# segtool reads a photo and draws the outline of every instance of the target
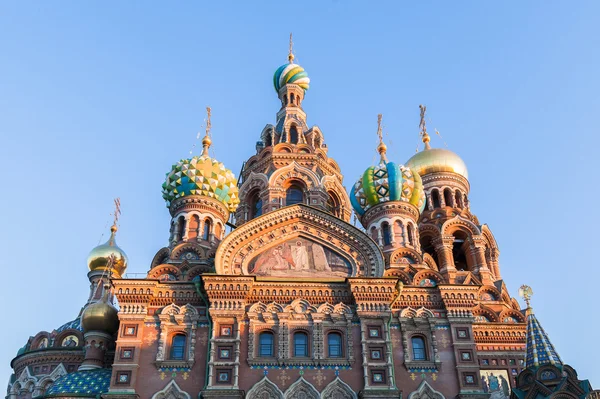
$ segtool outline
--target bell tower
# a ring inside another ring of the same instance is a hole
[[[236,225],[240,226],[248,221],[279,208],[300,203],[327,211],[336,217],[349,223],[351,212],[350,200],[343,186],[343,177],[337,163],[326,155],[328,151],[323,134],[318,126],[309,127],[306,114],[302,107],[302,103],[309,88],[310,80],[304,68],[294,62],[295,58],[292,47],[292,37],[290,34],[290,47],[287,63],[279,67],[275,72],[273,80],[275,90],[282,106],[276,114],[276,123],[266,125],[256,146],[256,154],[248,159],[244,164],[240,179],[240,204],[235,215]]]

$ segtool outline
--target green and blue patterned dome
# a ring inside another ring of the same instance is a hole
[[[281,88],[287,84],[295,84],[301,87],[305,91],[309,89],[310,80],[306,71],[299,65],[295,64],[290,61],[290,63],[280,66],[275,72],[273,79],[274,87],[277,93]]]
[[[392,162],[386,162],[383,160],[379,165],[369,167],[355,184],[350,196],[350,199],[354,209],[359,216],[363,215],[372,207],[378,204],[391,201],[401,201],[410,203],[417,207],[420,214],[425,206],[425,195],[421,178],[418,173],[403,165]]]
[[[108,392],[112,373],[112,369],[96,369],[94,370],[77,371],[65,375],[56,380],[52,386],[48,390],[45,397],[51,398],[54,397],[86,397],[97,398],[101,394]]]
[[[187,196],[194,195],[204,196],[216,199],[225,205],[230,212],[235,212],[240,201],[237,184],[237,179],[231,170],[225,168],[224,164],[208,156],[208,148],[210,145],[210,139],[208,136],[203,139],[204,150],[202,156],[195,156],[189,159],[185,159],[181,160],[172,166],[171,170],[166,176],[166,180],[162,186],[162,193],[168,208],[174,200]]]

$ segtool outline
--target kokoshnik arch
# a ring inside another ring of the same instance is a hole
[[[196,398],[401,398],[417,399],[470,398],[584,398],[591,390],[588,380],[579,380],[575,371],[563,363],[529,306],[530,288],[523,291],[528,305],[526,311],[511,297],[501,276],[498,246],[490,228],[470,211],[468,170],[462,159],[450,150],[431,147],[422,106],[420,132],[425,147],[403,165],[388,159],[378,116],[379,162],[366,168],[347,193],[339,164],[329,156],[324,134],[318,126],[309,126],[302,104],[311,83],[306,71],[295,63],[291,47],[287,63],[277,69],[272,80],[281,105],[274,123],[264,126],[254,154],[245,163],[239,179],[220,162],[210,156],[210,108],[201,155],[174,163],[161,189],[171,216],[168,240],[151,261],[145,278],[127,278],[127,255],[116,245],[116,220],[108,242],[93,249],[88,259],[90,294],[77,318],[51,331],[43,331],[29,338],[10,364],[14,370],[7,391],[8,399],[51,398],[177,399]],[[363,228],[349,224],[353,211]],[[227,223],[234,227],[226,234]]]

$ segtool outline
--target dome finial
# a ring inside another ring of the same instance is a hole
[[[294,64],[293,63],[295,57],[293,53],[293,36],[291,32],[290,31],[289,43],[289,47],[288,60],[290,64]]]
[[[533,310],[530,305],[530,301],[532,296],[533,296],[533,291],[531,287],[527,285],[522,285],[519,289],[519,295],[523,298],[526,303],[527,307],[526,311],[527,315],[533,314]]]
[[[111,231],[113,238],[118,229],[118,221],[121,213],[120,206],[120,198],[118,197],[114,199],[115,208],[113,225],[111,227]]]
[[[387,147],[383,141],[382,128],[382,114],[378,114],[378,127],[377,132],[379,139],[379,144],[377,148],[378,151],[381,157],[381,162],[386,163],[388,162],[386,154],[387,150]]]
[[[426,106],[422,105],[419,105],[420,111],[420,122],[419,126],[420,130],[420,135],[422,136],[422,140],[424,144],[424,149],[427,150],[431,149],[431,147],[429,143],[430,142],[430,138],[427,132],[426,127],[425,117],[426,111]]]
[[[211,121],[211,108],[207,106],[206,108],[207,112],[206,126],[205,135],[203,139],[202,140],[203,149],[201,157],[207,157],[209,156],[208,151],[212,143],[212,141],[210,137]]]

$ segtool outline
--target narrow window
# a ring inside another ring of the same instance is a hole
[[[454,207],[452,194],[450,189],[448,188],[447,187],[444,191],[444,195],[445,205],[448,207]]]
[[[273,357],[273,346],[274,338],[273,333],[269,332],[264,332],[259,335],[259,357]]]
[[[308,337],[306,333],[300,332],[294,333],[294,357],[308,357]]]
[[[409,243],[410,245],[414,245],[414,238],[413,233],[414,235],[414,230],[412,224],[408,223],[407,226],[407,232]]]
[[[342,337],[340,333],[334,333],[336,332],[328,334],[328,353],[329,357],[333,358],[337,358],[342,357]]]
[[[437,190],[433,190],[431,194],[433,205],[434,208],[440,208],[441,206],[439,193]]]
[[[426,356],[425,343],[424,339],[422,337],[416,336],[418,337],[413,337],[411,338],[413,354],[413,360],[426,360]]]
[[[461,208],[463,208],[462,194],[461,193],[458,189],[455,194],[455,199],[456,207]]]
[[[186,341],[186,336],[182,334],[177,334],[172,337],[170,352],[170,360],[183,360],[185,351]]]
[[[391,245],[391,236],[390,227],[388,223],[383,223],[382,226],[383,236],[384,246]]]
[[[210,219],[206,219],[204,223],[203,238],[203,240],[208,241],[211,233],[211,223]]]
[[[293,144],[297,144],[298,142],[298,132],[296,126],[292,126],[290,129],[290,142]]]
[[[304,203],[304,195],[303,191],[301,187],[297,185],[292,185],[287,189],[286,194],[286,205],[290,206],[288,205],[300,204]]]

